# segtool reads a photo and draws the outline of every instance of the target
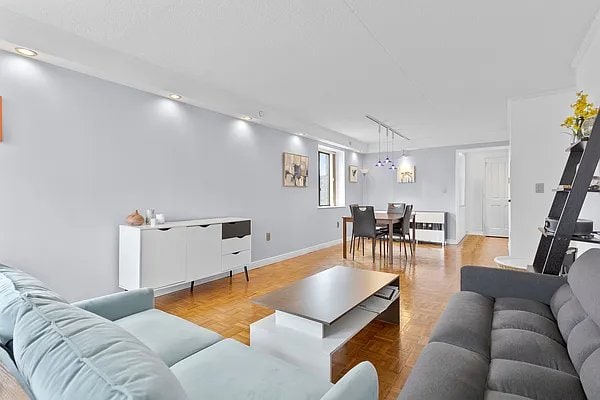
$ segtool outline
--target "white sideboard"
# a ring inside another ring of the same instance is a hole
[[[176,221],[154,226],[147,225],[137,226],[121,225],[119,233],[119,287],[128,290],[145,287],[162,288],[190,282],[193,290],[194,281],[229,272],[232,276],[232,270],[243,268],[248,279],[247,267],[251,264],[251,220],[247,218],[236,218],[228,217],[198,220]]]
[[[438,243],[444,245],[446,244],[446,212],[430,211],[415,211],[415,222],[416,226],[415,233],[417,242],[425,242]]]

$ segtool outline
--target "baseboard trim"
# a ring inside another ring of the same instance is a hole
[[[308,247],[294,251],[252,262],[248,268],[250,270],[259,268],[310,253],[316,251],[337,245],[342,244],[342,239],[335,240]],[[190,282],[187,282],[157,289],[154,290],[155,297],[164,295],[178,291],[190,288]],[[195,285],[199,285],[205,283],[228,277],[228,272],[224,272],[207,278],[195,281]],[[235,275],[245,272],[241,269],[232,273]]]
[[[275,256],[252,262],[251,269],[258,268],[278,262],[293,258],[323,249],[337,245],[342,243],[342,239],[335,240],[308,247],[294,251]]]

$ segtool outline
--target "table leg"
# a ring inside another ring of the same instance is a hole
[[[413,215],[412,218],[412,242],[411,244],[413,248],[414,249],[412,250],[416,252],[416,215]]]
[[[393,222],[390,220],[388,224],[388,233],[389,231],[388,240],[388,246],[389,260],[389,264],[393,264]]]
[[[347,259],[347,224],[346,220],[343,219],[342,221],[343,229],[342,227],[342,231],[343,239],[342,237],[343,247],[343,258]]]

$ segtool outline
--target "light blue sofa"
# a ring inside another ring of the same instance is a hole
[[[32,399],[42,400],[57,399],[124,400],[269,399],[376,400],[378,395],[377,373],[368,361],[357,365],[334,385],[284,361],[256,351],[241,343],[154,308],[154,295],[151,289],[133,290],[70,304],[40,282],[23,272],[0,265],[0,341],[6,345],[0,352],[0,362],[17,380]],[[14,351],[14,364],[9,354]]]

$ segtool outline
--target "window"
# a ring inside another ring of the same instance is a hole
[[[319,207],[340,207],[344,206],[345,198],[345,189],[344,185],[345,179],[345,155],[344,151],[319,145],[318,154],[319,186]]]
[[[332,206],[336,204],[335,193],[335,174],[336,170],[335,165],[335,153],[332,153],[323,151],[319,151],[319,206]]]

